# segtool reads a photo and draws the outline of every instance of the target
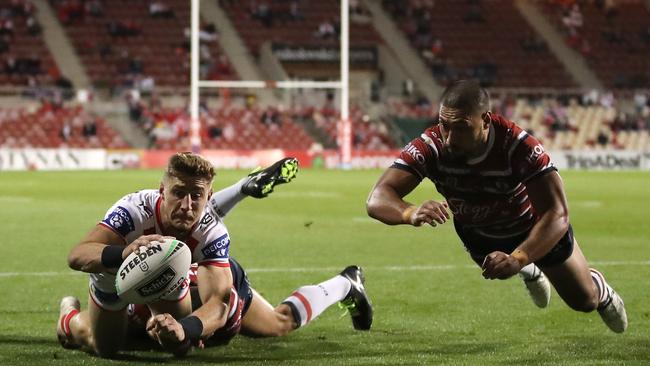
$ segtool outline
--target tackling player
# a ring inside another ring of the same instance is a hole
[[[429,128],[405,147],[396,161],[379,179],[370,193],[367,203],[367,211],[370,216],[390,225],[405,224],[416,226],[444,224],[450,217],[448,211],[452,212],[455,229],[469,255],[482,268],[485,279],[506,279],[518,274],[523,277],[536,304],[541,307],[547,306],[550,299],[550,281],[566,304],[575,310],[586,312],[597,310],[606,325],[613,331],[619,333],[626,330],[627,320],[623,300],[607,283],[601,273],[589,267],[575,239],[569,221],[568,208],[562,181],[548,154],[537,140],[514,123],[489,111],[489,94],[474,81],[458,81],[447,88],[442,97],[438,124]],[[445,198],[446,202],[428,201],[416,206],[403,200],[425,178],[430,179]]]
[[[282,336],[308,323],[331,305],[340,301],[349,305],[354,328],[368,330],[372,322],[372,308],[363,286],[363,273],[358,266],[349,266],[338,275],[316,286],[304,286],[298,289],[281,304],[274,308],[250,286],[246,274],[240,265],[229,256],[230,237],[222,218],[232,207],[248,195],[260,198],[271,192],[275,185],[288,182],[296,175],[297,161],[292,158],[283,159],[267,169],[253,173],[236,184],[213,195],[211,190],[214,173],[212,165],[201,156],[191,153],[178,153],[171,157],[158,190],[144,190],[125,196],[109,209],[104,218],[85,238],[70,251],[68,261],[71,268],[90,273],[88,310],[80,312],[79,300],[70,296],[62,298],[56,335],[64,348],[86,347],[102,357],[113,357],[123,346],[127,324],[127,303],[116,295],[114,272],[126,257],[136,249],[166,235],[182,240],[192,249],[192,261],[198,264],[198,299],[188,295],[188,285],[148,306],[153,314],[147,324],[148,333],[167,350],[179,355],[186,353],[190,344],[224,344],[241,330],[246,334],[258,336]]]

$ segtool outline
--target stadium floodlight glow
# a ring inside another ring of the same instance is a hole
[[[349,0],[341,0],[341,8],[340,21],[341,25],[340,46],[340,81],[311,81],[307,80],[291,81],[272,81],[250,80],[228,81],[199,80],[199,16],[200,0],[191,0],[191,52],[190,107],[191,122],[190,127],[190,139],[193,151],[201,151],[199,111],[199,88],[250,88],[262,89],[266,88],[275,89],[340,89],[340,119],[337,126],[337,139],[341,164],[342,167],[349,167],[352,147],[351,122],[349,118]]]

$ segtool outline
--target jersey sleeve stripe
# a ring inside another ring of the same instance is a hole
[[[222,268],[230,267],[230,265],[229,261],[224,262],[211,260],[208,260],[200,262],[197,264],[201,266],[205,266],[224,267]]]
[[[123,240],[125,244],[129,244],[127,243],[126,242],[126,238],[120,233],[112,227],[109,225],[101,221],[97,224],[97,225],[108,229],[113,232],[117,235]]]
[[[517,137],[515,143],[514,141],[508,152],[509,159],[513,155],[514,151],[520,143],[526,139],[529,136],[527,132],[522,130]]]
[[[432,150],[436,156],[439,156],[439,154],[434,142],[433,141],[430,137],[425,134],[421,134],[421,137],[424,141]]]
[[[549,173],[553,171],[557,171],[557,168],[550,163],[549,163],[541,170],[535,172],[521,181],[525,183],[535,178],[540,177]]]
[[[420,179],[421,180],[424,178],[418,171],[409,166],[406,162],[401,159],[397,159],[393,164],[391,167],[397,169],[405,171],[410,173],[414,175]]]

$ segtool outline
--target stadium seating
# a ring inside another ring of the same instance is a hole
[[[88,74],[95,85],[112,87],[132,84],[135,74],[153,77],[157,86],[187,87],[189,83],[189,56],[187,50],[188,41],[184,34],[185,30],[190,24],[190,2],[185,0],[168,0],[164,1],[173,13],[172,17],[151,17],[149,11],[149,1],[112,0],[103,2],[103,16],[93,16],[83,11],[81,15],[69,20],[63,4],[55,1],[60,20],[65,24],[66,30],[82,60]],[[212,67],[206,72],[205,79],[223,79],[230,80],[238,78],[226,58],[222,64],[218,61],[225,57],[218,43],[218,38],[211,42],[202,42],[208,45],[212,61]],[[109,35],[109,24],[114,25],[113,32],[132,32],[132,35],[116,36]]]
[[[314,141],[294,119],[290,113],[273,112],[277,116],[264,122],[263,116],[265,111],[272,111],[258,108],[223,108],[210,110],[207,115],[203,113],[201,136],[203,147],[217,149],[269,149],[273,148],[290,149],[309,149]],[[154,113],[150,112],[145,113],[147,119],[152,122],[148,132],[152,140],[152,148],[165,149],[186,149],[190,146],[189,135],[189,116],[183,110],[167,108]]]
[[[415,48],[427,51],[434,39],[439,39],[442,43],[442,52],[430,61],[434,78],[443,85],[459,78],[474,77],[483,79],[485,85],[500,87],[551,87],[560,88],[576,86],[574,82],[557,59],[542,46],[540,50],[528,53],[523,46],[528,37],[534,36],[534,31],[521,15],[510,0],[473,1],[443,0],[436,0],[433,9],[428,11],[429,19],[422,17],[422,10],[407,9],[402,16],[398,16],[395,20],[410,39]],[[398,7],[407,7],[406,2],[384,1],[385,5],[393,3]],[[395,13],[395,9],[387,7],[387,11]],[[419,25],[416,17],[422,18]],[[418,28],[423,33],[418,35]]]
[[[340,2],[335,0],[325,0],[323,1],[298,1],[298,9],[301,19],[294,20],[284,19],[280,15],[290,10],[286,7],[278,10],[282,3],[289,5],[289,1],[275,3],[268,1],[274,14],[271,26],[264,26],[262,20],[254,18],[253,13],[250,7],[253,2],[243,1],[224,1],[223,6],[240,35],[253,54],[257,55],[261,45],[264,41],[278,42],[286,45],[297,46],[330,46],[338,44],[338,36],[328,39],[324,39],[317,36],[318,27],[322,22],[329,21],[333,22],[340,17]],[[371,46],[383,41],[370,23],[358,23],[351,20],[350,25],[350,46]]]
[[[11,0],[0,0],[0,8],[5,16],[1,22],[3,26],[0,32],[0,41],[7,49],[1,52],[2,68],[0,72],[0,85],[10,85],[19,86],[28,85],[30,76],[37,77],[32,82],[42,83],[40,76],[47,75],[55,80],[60,76],[58,68],[43,40],[39,32],[31,35],[27,25],[27,19],[31,16],[22,10],[17,10],[12,7],[13,3]],[[10,58],[14,59],[19,66],[12,72],[8,71],[7,62]],[[31,5],[29,13],[34,14],[37,10]],[[24,67],[27,63],[32,66]],[[8,22],[6,27],[3,25]]]
[[[0,109],[0,147],[7,148],[127,148],[128,144],[109,126],[105,120],[78,107],[62,107],[58,108],[46,104],[36,111],[32,112],[22,109]],[[94,135],[91,131],[86,137],[83,132],[86,121],[94,126]],[[68,125],[70,129],[66,139],[63,135],[64,125]]]
[[[568,10],[552,1],[545,2],[542,9],[556,27],[567,34],[567,43],[579,49],[586,44],[589,48],[588,52],[583,52],[590,66],[608,88],[641,88],[650,86],[650,68],[647,63],[650,57],[650,11],[644,1],[638,0],[616,1],[614,8],[608,9],[600,8],[593,2],[580,2],[580,12],[582,16],[582,26],[576,27],[573,34],[569,36],[567,27],[563,22],[563,18]]]
[[[614,127],[614,122],[617,117],[617,110],[612,107],[604,107],[599,105],[581,106],[574,103],[566,107],[558,106],[555,100],[546,100],[541,103],[531,104],[520,98],[510,118],[525,128],[543,143],[548,150],[563,150],[572,149],[576,150],[609,149],[644,150],[650,149],[648,142],[648,126],[632,129],[618,129]],[[553,129],[554,120],[549,117],[549,110],[560,107],[568,125],[561,128]],[[598,142],[601,132],[605,138],[602,142]]]

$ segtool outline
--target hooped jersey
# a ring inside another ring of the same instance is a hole
[[[159,190],[143,190],[126,195],[111,207],[107,212],[103,220],[99,224],[110,229],[122,237],[127,245],[142,235],[160,234],[165,235],[161,225],[160,210],[162,199]],[[189,238],[184,239],[192,253],[192,263],[205,264],[223,267],[229,267],[229,255],[230,239],[229,234],[218,213],[218,208],[212,202],[208,202],[199,220],[192,229]]]
[[[555,169],[549,156],[539,141],[514,123],[498,115],[492,115],[486,150],[481,156],[464,161],[452,158],[443,148],[444,144],[439,125],[426,129],[422,135],[412,140],[401,152],[392,167],[405,170],[421,179],[428,178],[435,184],[436,188],[446,199],[456,221],[466,227],[471,227],[485,236],[497,238],[511,237],[525,232],[531,229],[537,219],[526,190],[526,182],[535,177]]]

